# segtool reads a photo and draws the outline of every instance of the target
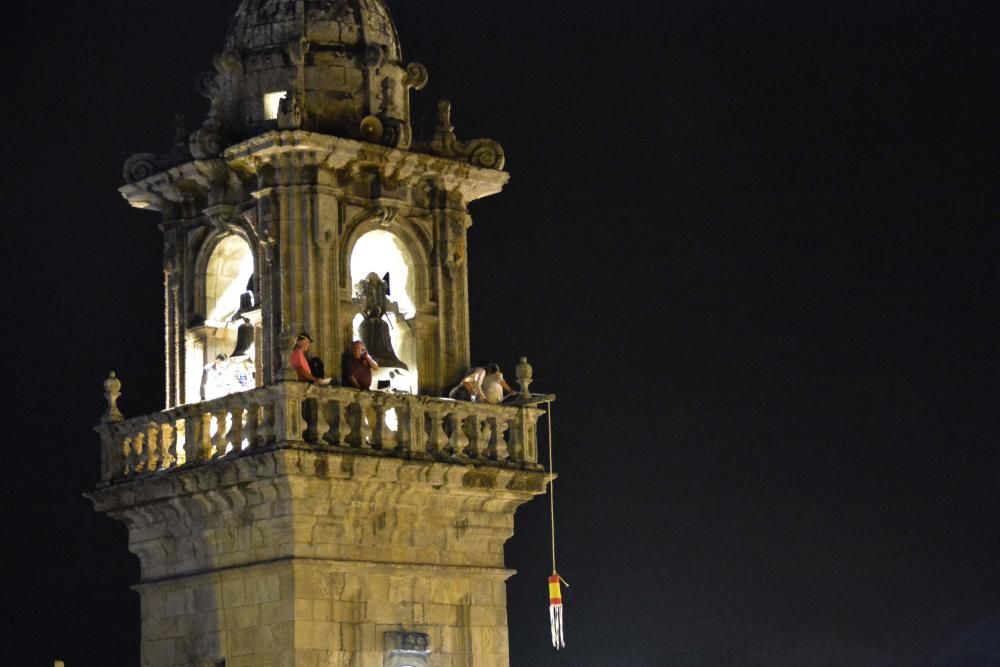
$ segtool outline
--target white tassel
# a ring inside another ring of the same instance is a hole
[[[563,607],[560,603],[555,605],[550,605],[550,623],[552,643],[557,650],[565,647],[563,628]]]

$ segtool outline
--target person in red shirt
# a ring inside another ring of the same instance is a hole
[[[291,354],[290,364],[295,371],[299,380],[305,382],[309,382],[324,386],[330,384],[332,378],[317,378],[312,374],[307,356],[306,355],[311,345],[312,341],[308,334],[304,332],[296,336],[296,341]]]
[[[377,362],[370,356],[363,342],[355,339],[352,343],[350,353],[344,355],[342,363],[342,375],[341,382],[343,386],[358,388],[364,390],[369,390],[372,382],[372,372],[379,369]]]

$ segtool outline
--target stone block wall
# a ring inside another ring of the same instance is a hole
[[[142,598],[142,667],[213,667],[223,658],[227,667],[384,667],[386,633],[409,632],[425,634],[434,667],[506,667],[508,663],[505,579],[513,573],[503,567],[503,544],[512,534],[515,508],[545,489],[543,471],[473,466],[306,448],[286,447],[169,471],[139,480],[105,487],[92,495],[98,508],[122,520],[130,529],[130,548],[140,559],[143,581],[137,588]]]

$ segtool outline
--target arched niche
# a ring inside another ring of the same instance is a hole
[[[216,242],[208,258],[204,271],[204,310],[206,323],[228,323],[241,308],[241,296],[253,286],[249,284],[255,272],[253,254],[247,241],[237,234],[231,234],[223,237]]]
[[[417,393],[419,384],[416,319],[418,311],[422,265],[414,260],[413,254],[402,237],[386,229],[372,229],[359,235],[353,243],[348,267],[353,294],[357,291],[357,285],[372,272],[381,278],[388,274],[390,291],[386,298],[393,304],[386,316],[389,322],[391,343],[398,358],[407,365],[406,369],[384,367],[374,374],[373,382],[388,381],[393,389]],[[352,339],[359,339],[362,315],[358,312],[352,319]]]
[[[254,253],[249,242],[243,235],[231,229],[207,238],[195,263],[193,280],[195,313],[186,335],[185,366],[185,401],[190,402],[217,397],[259,385],[260,372],[257,346],[260,317]],[[219,354],[229,357],[221,370],[210,368]]]

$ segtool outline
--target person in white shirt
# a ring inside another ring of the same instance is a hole
[[[485,401],[489,403],[501,403],[506,397],[517,394],[505,381],[502,372],[497,364],[489,364],[486,375],[481,384],[482,391],[485,397]]]

